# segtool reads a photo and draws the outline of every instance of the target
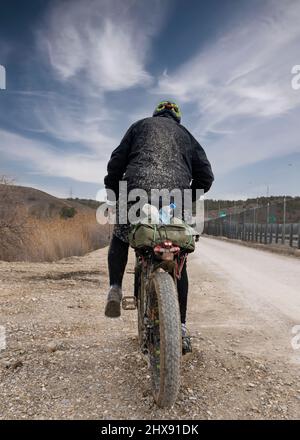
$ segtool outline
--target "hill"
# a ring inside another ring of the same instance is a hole
[[[95,209],[73,200],[66,200],[57,198],[37,189],[0,183],[0,260],[17,261],[21,260],[34,261],[51,261],[74,255],[81,255],[106,245],[108,240],[108,227],[100,225],[96,222]]]
[[[257,221],[264,223],[266,219],[266,213],[269,212],[270,217],[275,219],[279,223],[283,223],[284,211],[285,208],[286,222],[291,223],[296,223],[300,222],[300,197],[282,196],[272,196],[268,197],[251,198],[244,200],[219,200],[205,199],[205,206],[206,218],[213,219],[219,217],[220,213],[226,214],[226,216],[231,215],[237,215],[240,213],[245,213],[245,220],[251,222],[253,217],[253,211],[255,208]]]
[[[88,206],[94,209],[97,209],[101,204],[101,202],[91,199],[73,198],[68,198],[67,200],[72,202],[76,202],[86,206]]]

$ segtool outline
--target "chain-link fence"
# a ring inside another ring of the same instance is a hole
[[[290,200],[283,198],[283,200],[274,203],[268,202],[263,205],[256,204],[253,206],[246,208],[239,206],[232,206],[223,208],[219,207],[218,211],[206,209],[206,214],[204,232],[209,235],[226,237],[232,239],[239,239],[239,240],[256,242],[264,244],[274,244],[294,247],[300,249],[300,222],[298,206]]]

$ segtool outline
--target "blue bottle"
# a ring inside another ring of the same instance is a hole
[[[164,224],[170,224],[171,220],[172,219],[174,215],[174,211],[176,207],[176,205],[175,203],[171,203],[169,206],[165,206],[160,209],[159,212],[159,218],[161,223]]]

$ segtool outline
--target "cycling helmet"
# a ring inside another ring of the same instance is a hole
[[[181,112],[179,107],[175,102],[167,101],[161,101],[157,106],[154,111],[153,116],[158,116],[165,113],[166,112],[170,112],[174,118],[179,124],[181,120]]]

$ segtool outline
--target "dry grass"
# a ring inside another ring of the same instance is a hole
[[[0,260],[11,261],[52,261],[75,255],[79,256],[108,244],[108,226],[99,225],[96,221],[96,211],[87,207],[76,206],[76,215],[72,218],[62,218],[59,214],[62,206],[73,206],[64,201],[32,189],[27,189],[30,196],[25,201],[24,194],[24,188],[1,185],[0,198]],[[22,198],[18,199],[19,193],[22,193]]]
[[[107,233],[104,228],[96,223],[95,215],[91,214],[77,214],[74,218],[66,219],[62,219],[58,218],[54,220],[38,220],[30,219],[28,224],[30,232],[28,239],[29,243],[25,250],[25,259],[31,261],[51,261],[71,256],[78,256],[102,247],[106,245],[107,241]]]

